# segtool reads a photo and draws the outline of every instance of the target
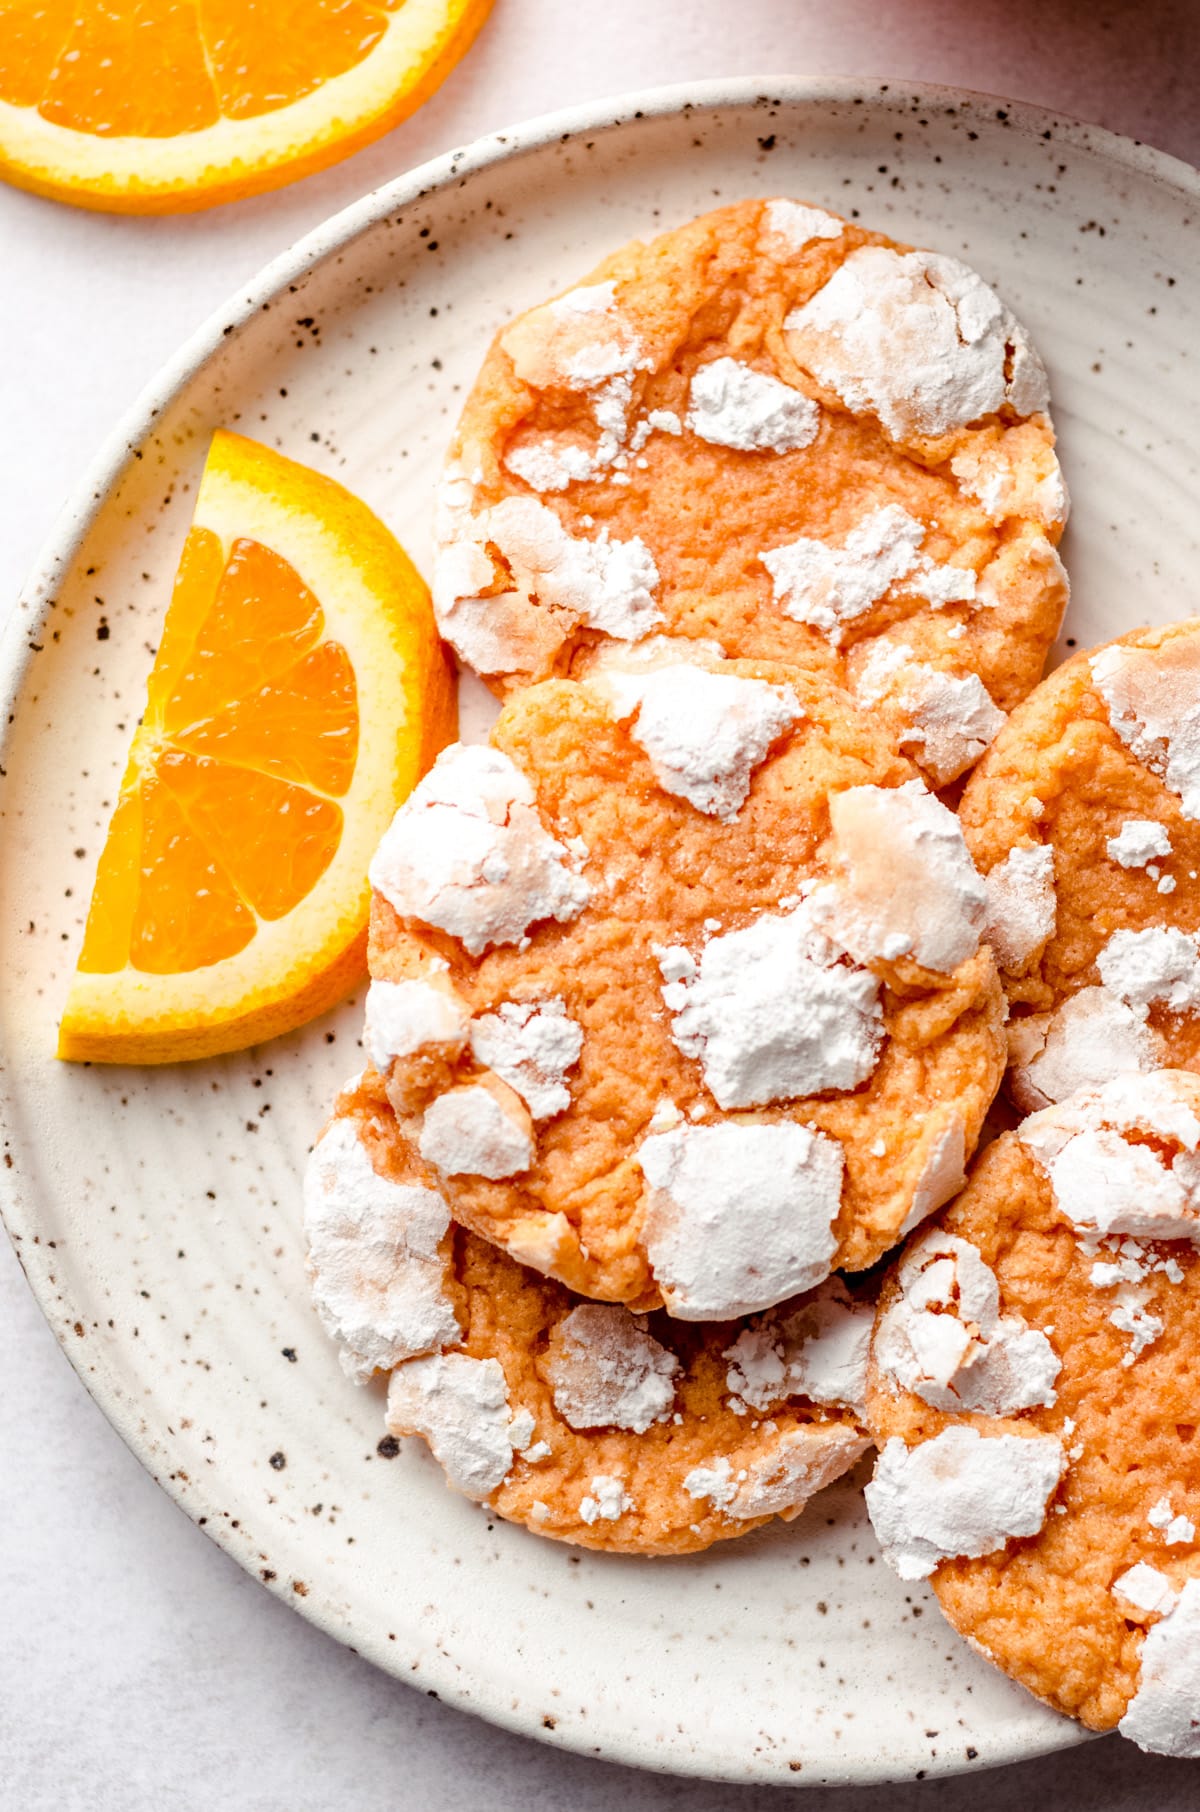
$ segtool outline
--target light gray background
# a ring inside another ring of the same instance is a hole
[[[417,1812],[485,1805],[489,1812],[598,1812],[619,1800],[633,1812],[737,1812],[793,1804],[807,1812],[993,1811],[1021,1806],[1176,1812],[1199,1803],[1200,1767],[1144,1758],[1118,1738],[982,1777],[885,1789],[787,1793],[664,1779],[566,1755],[488,1727],[387,1678],[289,1613],[208,1542],[152,1484],[84,1393],[29,1296],[7,1242],[0,1239],[0,1806],[7,1812],[224,1812]],[[85,214],[0,188],[0,602],[7,609],[63,498],[116,416],[193,327],[259,265],[358,194],[432,156],[505,124],[573,102],[664,82],[736,74],[893,76],[943,82],[1050,105],[1200,162],[1200,7],[1190,0],[502,0],[467,61],[417,117],[348,163],[276,195],[197,216],[141,221]]]

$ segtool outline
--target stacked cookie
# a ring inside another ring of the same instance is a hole
[[[978,277],[953,260],[900,248],[820,210],[779,199],[726,209],[612,258],[579,287],[512,322],[492,346],[459,424],[438,499],[435,601],[443,634],[505,702],[487,746],[447,749],[399,813],[376,856],[364,1076],[345,1092],[309,1168],[307,1214],[317,1304],[355,1377],[389,1373],[388,1428],[425,1437],[455,1485],[543,1534],[631,1552],[684,1552],[787,1515],[862,1454],[871,1294],[853,1281],[959,1189],[1004,1068],[1003,998],[985,931],[989,898],[954,815],[935,790],[958,782],[1038,676],[1066,599],[1056,543],[1065,513],[1041,366],[1016,321]]]
[[[787,1515],[863,1453],[869,1294],[830,1279],[863,1272],[959,1188],[1004,1066],[1002,991],[983,933],[987,896],[954,816],[932,789],[958,781],[1038,675],[1066,598],[1055,542],[1065,512],[1040,366],[1017,323],[979,279],[956,262],[902,249],[821,211],[783,200],[730,208],[615,256],[582,285],[506,327],[489,353],[455,436],[439,498],[435,601],[443,634],[506,702],[487,746],[448,749],[397,816],[375,859],[365,1076],[345,1094],[309,1170],[308,1221],[318,1304],[356,1376],[389,1372],[389,1428],[424,1435],[456,1485],[543,1534],[634,1552],[684,1552]]]
[[[682,1553],[798,1512],[811,1494],[883,1442],[869,1502],[885,1551],[905,1577],[930,1576],[952,1620],[1048,1697],[1021,1657],[1045,1650],[1025,1600],[1059,1566],[1070,1618],[1114,1555],[1113,1614],[1150,1594],[1140,1623],[1055,1666],[1107,1682],[1069,1705],[1094,1721],[1121,1715],[1147,1622],[1191,1629],[1186,1567],[1151,1568],[1125,1511],[1116,1548],[1086,1522],[1120,1461],[1115,1434],[1094,1470],[1072,1456],[1142,1398],[1142,1350],[1187,1351],[1189,1258],[1159,1252],[1189,1229],[1200,1102],[1162,1065],[1193,1060],[1180,1007],[1200,1001],[1188,789],[1200,783],[1187,709],[1187,657],[1163,634],[1070,666],[1033,693],[1067,601],[1056,545],[1066,513],[1042,368],[1021,327],[984,282],[955,259],[907,249],[811,206],[781,199],[730,207],[612,257],[578,287],[513,321],[490,349],[455,436],[438,500],[435,602],[443,635],[504,702],[487,745],[447,749],[401,810],[375,856],[365,1073],[344,1091],[308,1168],[306,1211],[316,1304],[356,1379],[388,1375],[388,1430],[425,1439],[458,1489],[543,1535],[628,1552]],[[1041,1111],[990,1147],[962,1188],[1011,1049],[1013,1099]],[[1154,1208],[1105,1207],[1102,1186],[1112,1165]],[[867,1271],[916,1229],[875,1310]],[[1192,1527],[1172,1496],[1169,1528]]]
[[[993,902],[992,939],[1010,1006],[1008,1096],[1027,1116],[986,1149],[959,1198],[911,1244],[884,1284],[870,1367],[868,1422],[881,1450],[867,1504],[886,1554],[904,1578],[929,1577],[948,1619],[982,1652],[1047,1702],[1101,1731],[1115,1725],[1145,1748],[1176,1755],[1200,1755],[1200,1470],[1194,1409],[1200,1378],[1200,882],[1200,622],[1132,634],[1067,662],[1014,712],[962,793],[960,820]]]

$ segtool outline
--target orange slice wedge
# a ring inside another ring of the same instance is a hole
[[[456,730],[453,675],[437,635],[427,588],[387,528],[343,487],[247,439],[218,431],[212,443],[137,731],[97,874],[82,950],[60,1028],[60,1057],[107,1062],[158,1063],[236,1049],[293,1028],[342,998],[365,973],[369,859],[397,807]]]
[[[347,156],[397,124],[434,92],[469,47],[490,10],[491,0],[0,0],[0,175],[18,186],[84,207],[127,212],[171,212],[206,207],[284,184]]]

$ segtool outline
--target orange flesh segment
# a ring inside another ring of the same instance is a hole
[[[169,730],[171,701],[188,683],[194,646],[203,623],[202,600],[215,597],[227,564],[219,537],[209,530],[190,527],[184,543],[154,665],[148,682],[146,720]]]
[[[226,564],[217,538],[210,530],[190,529],[176,583],[181,637],[192,631],[185,647],[164,637],[163,654],[171,669],[168,696],[163,699],[162,728],[169,736],[226,710],[230,704],[280,677],[319,642],[325,621],[319,603],[287,562],[271,550],[245,537],[234,541]],[[195,601],[211,595],[212,605],[200,616]]]
[[[49,122],[101,137],[127,135],[163,139],[214,125],[219,116],[198,27],[195,6],[183,0],[124,0],[124,4],[85,3],[76,5],[76,23],[50,74],[38,110]]]
[[[283,918],[315,885],[338,849],[344,816],[332,797],[346,793],[354,776],[359,731],[356,682],[341,644],[318,640],[325,620],[319,604],[288,562],[245,537],[235,542],[227,563],[212,531],[192,529],[185,544],[145,714],[98,872],[80,965],[84,972],[109,973],[125,967],[162,974],[187,972],[238,953],[253,938],[258,920]]]
[[[192,830],[177,800],[167,788],[148,779],[141,788],[144,814],[140,867],[129,957],[133,967],[148,973],[171,974],[209,965],[244,948],[253,936],[257,923],[228,878]]]
[[[340,839],[344,814],[337,804],[263,774],[224,765],[175,750],[165,752],[157,764],[158,776],[177,800],[202,843],[212,852],[252,910],[267,921],[283,917],[316,885]],[[254,825],[253,840],[246,838],[244,826]]]
[[[201,0],[200,15],[220,111],[226,118],[247,118],[283,107],[358,64],[382,37],[387,24],[380,10],[359,0],[277,0],[265,8],[259,0]]]
[[[0,0],[0,98],[15,106],[30,107],[36,105],[45,93],[50,77],[67,43],[77,10],[74,0],[11,0]]]
[[[357,750],[358,722],[354,674],[344,650],[333,641],[323,642],[285,674],[205,721],[179,733],[175,739],[181,748],[248,767],[336,796],[346,792],[352,778]]]
[[[87,920],[79,970],[94,973],[114,973],[127,965],[132,938],[133,916],[137,902],[142,843],[142,803],[140,791],[122,792],[113,815],[99,867],[97,882]]]
[[[361,63],[383,36],[388,14],[399,9],[400,0],[185,0],[0,0],[0,100],[37,110],[54,124],[93,135],[164,138],[209,127],[221,117],[240,120],[284,108]]]

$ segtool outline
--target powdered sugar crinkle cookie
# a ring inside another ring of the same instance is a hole
[[[871,1312],[835,1282],[750,1322],[692,1326],[578,1298],[450,1222],[446,1202],[406,1164],[378,1079],[351,1084],[310,1157],[305,1190],[310,1269],[317,1308],[353,1378],[389,1373],[386,1420],[392,1434],[423,1439],[456,1489],[538,1533],[592,1548],[650,1554],[685,1553],[744,1533],[775,1517],[792,1520],[814,1493],[849,1469],[870,1445],[861,1422]]]
[[[1000,1668],[1058,1709],[1101,1731],[1117,1726],[1145,1748],[1176,1755],[1200,1755],[1200,1540],[1200,1464],[1195,1439],[1200,1370],[1200,1079],[1187,1072],[1130,1073],[1033,1114],[994,1141],[976,1163],[965,1191],[909,1245],[883,1285],[872,1346],[867,1418],[881,1448],[867,1506],[888,1559],[904,1579],[929,1578],[949,1622]]]
[[[1056,550],[1067,507],[1049,416],[1045,374],[1024,330],[983,279],[954,258],[904,247],[817,208],[781,199],[742,202],[616,252],[578,286],[511,322],[490,349],[454,437],[438,501],[434,598],[440,627],[463,661],[503,694],[530,681],[576,671],[599,646],[660,633],[715,641],[729,656],[773,659],[809,667],[853,688],[936,787],[965,772],[994,738],[1005,713],[1035,685],[1062,616],[1068,588]]]
[[[1200,642],[1200,623],[1192,621],[1134,634],[1066,662],[1015,712],[963,792],[959,811],[967,842],[986,880],[989,899],[986,933],[1000,966],[1010,1004],[1011,1093],[1029,1111],[1123,1072],[1168,1067],[1200,1070]]]
[[[366,1046],[408,1141],[462,1224],[583,1294],[701,1321],[754,1313],[816,1284],[836,1267],[863,1268],[957,1189],[999,1079],[1003,1048],[992,956],[978,946],[984,894],[954,818],[853,705],[826,682],[769,662],[724,662],[687,644],[663,643],[596,668],[585,683],[554,681],[526,689],[507,704],[486,747],[450,748],[401,809],[375,857]]]

